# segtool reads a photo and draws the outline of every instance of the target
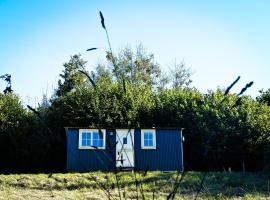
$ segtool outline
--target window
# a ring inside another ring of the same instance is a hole
[[[106,131],[103,129],[100,130],[100,131],[97,129],[80,129],[79,132],[79,149],[105,149],[105,143]]]
[[[127,137],[124,137],[123,140],[123,144],[127,144]]]
[[[149,147],[149,146],[153,146],[153,133],[151,132],[144,132],[144,146]]]
[[[141,145],[142,149],[156,149],[156,130],[154,129],[144,129],[142,130],[141,131]]]

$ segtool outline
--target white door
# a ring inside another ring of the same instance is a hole
[[[116,129],[116,143],[117,141],[116,148],[116,167],[134,167],[134,129]]]

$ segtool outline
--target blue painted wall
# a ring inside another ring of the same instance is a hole
[[[79,133],[79,129],[77,128],[68,128],[67,133],[66,131],[67,139],[67,171],[77,171],[81,172],[86,171],[99,171],[97,170],[106,171],[111,171],[114,169],[115,165],[115,140],[116,138],[114,130],[113,135],[110,135],[110,131],[106,131],[106,149],[79,149],[78,147]]]
[[[182,155],[182,139],[181,130],[174,129],[156,129],[156,149],[141,149],[141,130],[136,130],[134,135],[135,139],[135,165],[136,163],[135,169],[143,171],[147,169],[151,171],[159,170],[164,171],[168,171],[183,170]]]
[[[140,129],[136,129],[134,133],[134,140],[135,165],[135,169],[138,170],[143,171],[147,169],[152,171],[156,170],[167,171],[183,170],[182,155],[182,140],[181,129],[156,129],[156,149],[141,149],[141,133]],[[116,135],[115,130],[106,130],[106,149],[97,149],[93,150],[85,149],[78,149],[79,132],[79,128],[68,128],[66,133],[67,137],[67,171],[77,171],[81,172],[86,171],[111,171],[115,169],[115,163],[116,149],[115,151]]]

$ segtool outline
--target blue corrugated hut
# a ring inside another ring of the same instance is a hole
[[[77,171],[81,172],[88,171],[112,171],[116,169],[130,169],[142,171],[147,170],[153,171],[156,170],[167,171],[184,170],[183,159],[183,149],[182,128],[160,128],[130,129],[98,129],[92,128],[66,127],[67,145],[67,171]]]

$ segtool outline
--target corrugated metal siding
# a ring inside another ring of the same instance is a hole
[[[99,149],[96,150],[92,149],[78,149],[78,147],[79,129],[75,128],[77,129],[68,129],[67,132],[67,170],[70,171],[96,171],[100,170],[105,171],[110,171],[114,169],[115,165],[115,131],[111,137],[109,131],[106,131],[106,148],[105,150]],[[113,146],[112,148],[108,146]]]
[[[135,164],[136,170],[140,170],[143,171],[147,169],[150,170],[172,171],[177,170],[183,170],[182,155],[182,139],[181,130],[169,130],[171,129],[166,130],[162,130],[156,129],[156,149],[141,149],[141,131],[136,129],[135,134]]]
[[[136,129],[134,133],[135,163],[135,169],[143,171],[147,169],[152,171],[157,170],[166,171],[183,170],[182,155],[182,140],[181,129],[156,129],[156,149],[141,149],[141,130]],[[97,170],[105,171],[112,171],[115,167],[115,160],[116,152],[115,148],[116,138],[115,130],[106,130],[106,150],[98,150],[78,149],[79,128],[68,128],[67,131],[67,171],[99,171]],[[114,132],[112,136],[110,136],[110,132]]]

